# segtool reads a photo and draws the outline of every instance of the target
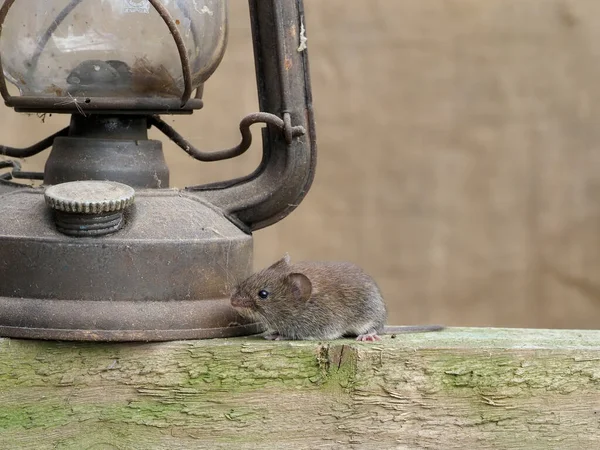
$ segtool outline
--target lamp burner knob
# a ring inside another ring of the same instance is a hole
[[[53,210],[55,223],[59,232],[71,236],[83,237],[100,236],[118,231],[123,223],[123,211],[134,203],[135,193],[134,189],[127,185],[117,182],[88,180],[90,181],[74,181],[51,186],[46,189],[44,195],[47,206]]]

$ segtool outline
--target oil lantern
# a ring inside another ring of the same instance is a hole
[[[252,232],[282,220],[301,202],[311,185],[315,172],[316,147],[302,0],[249,0],[259,111],[240,120],[241,142],[233,148],[216,151],[199,150],[159,116],[191,113],[202,108],[203,86],[219,65],[227,46],[228,11],[227,0],[5,0],[0,10],[0,92],[7,106],[24,113],[62,113],[71,115],[69,126],[26,148],[0,147],[0,242],[0,336],[23,338],[110,341],[152,341],[236,336],[261,332],[257,324],[238,316],[229,304],[228,289],[232,280],[240,280],[252,272]],[[258,167],[246,177],[180,189],[169,188],[169,169],[165,162],[161,141],[148,139],[148,128],[155,127],[202,165],[240,156],[251,146],[253,124],[262,124],[263,157]],[[52,147],[43,173],[23,172],[18,160]],[[22,181],[27,179],[43,180],[37,188]],[[12,96],[8,84],[17,88]]]

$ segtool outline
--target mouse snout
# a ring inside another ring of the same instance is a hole
[[[236,308],[252,308],[253,306],[253,302],[249,299],[246,297],[239,295],[233,294],[230,301],[232,306]]]

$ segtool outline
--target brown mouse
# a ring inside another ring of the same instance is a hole
[[[445,327],[435,325],[426,326],[384,327],[388,314],[383,298],[375,281],[357,265],[346,262],[316,262],[310,261],[291,264],[289,256],[287,255],[269,267],[252,275],[237,286],[231,297],[231,305],[243,315],[264,324],[268,331],[267,339],[280,340],[285,339],[298,340],[321,339],[326,340],[352,336],[361,341],[371,341],[380,340],[379,334],[438,331]]]

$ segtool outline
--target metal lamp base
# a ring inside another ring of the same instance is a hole
[[[15,338],[88,341],[163,341],[187,339],[200,339],[232,337],[259,333],[263,331],[259,325],[254,323],[244,323],[229,306],[229,299],[160,302],[162,301],[93,301],[8,298],[0,297],[0,336]]]
[[[113,342],[154,342],[180,340],[197,339],[225,338],[257,334],[264,331],[258,323],[229,327],[216,328],[153,330],[88,330],[18,327],[0,326],[0,336],[19,339],[54,340],[78,341]]]
[[[201,339],[255,334],[262,331],[259,325],[239,316],[229,304],[229,293],[235,282],[249,275],[252,270],[252,236],[235,225],[219,211],[193,194],[173,189],[138,189],[134,203],[125,213],[122,227],[115,233],[99,237],[72,237],[59,232],[51,210],[45,205],[43,188],[15,188],[0,194],[3,213],[0,218],[0,336],[20,338],[93,341],[159,341],[181,339]]]

